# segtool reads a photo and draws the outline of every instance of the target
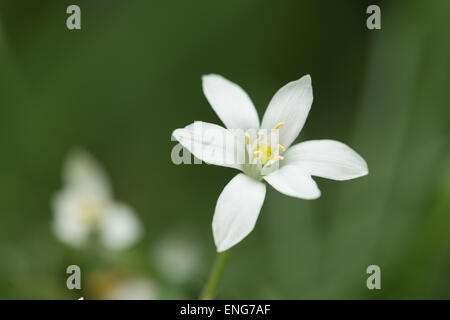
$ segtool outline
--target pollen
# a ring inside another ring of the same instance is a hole
[[[280,151],[284,152],[285,151],[285,147],[280,144],[278,144],[277,147]]]
[[[245,144],[248,145],[250,140],[250,136],[248,132],[246,132],[245,135]]]

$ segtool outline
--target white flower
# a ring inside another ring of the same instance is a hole
[[[104,271],[96,271],[88,276],[85,288],[89,297],[95,300],[101,299],[102,300],[154,300],[159,298],[161,293],[160,286],[154,279],[144,275],[124,273],[118,270],[110,270]]]
[[[170,281],[179,283],[191,281],[197,276],[202,267],[201,262],[202,258],[200,250],[191,236],[179,232],[166,235],[157,243],[151,254],[152,262],[154,259],[154,264],[160,274]]]
[[[63,169],[63,177],[64,185],[63,189],[56,193],[52,203],[54,215],[52,226],[54,232],[59,240],[71,246],[80,247],[86,244],[93,234],[97,234],[101,242],[106,248],[114,250],[123,249],[132,245],[139,239],[142,233],[141,225],[133,209],[126,205],[113,200],[110,186],[107,176],[101,167],[87,151],[78,150],[69,154]]]
[[[282,87],[273,97],[264,115],[261,126],[254,105],[243,89],[219,75],[203,75],[203,91],[210,104],[227,128],[205,122],[196,122],[184,128],[175,130],[172,135],[194,155],[207,163],[235,168],[242,171],[227,184],[218,198],[212,224],[214,238],[218,253],[225,251],[239,242],[253,230],[265,197],[266,187],[263,181],[267,182],[279,191],[287,195],[303,199],[314,199],[320,197],[320,191],[311,176],[317,176],[337,180],[353,179],[368,174],[367,165],[363,158],[345,144],[332,140],[311,140],[289,147],[299,134],[307,118],[313,99],[311,77],[307,75]],[[233,139],[238,142],[233,146],[229,142]],[[241,129],[242,134],[232,129]],[[198,135],[197,127],[202,127]],[[244,157],[245,162],[238,161]]]
[[[106,294],[105,299],[110,300],[156,300],[158,297],[158,288],[156,284],[151,280],[146,278],[140,277],[129,279],[120,282],[111,288]]]

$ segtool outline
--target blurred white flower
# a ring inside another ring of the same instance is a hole
[[[178,232],[164,236],[155,246],[151,254],[152,261],[160,274],[170,281],[179,282],[179,283],[189,281],[196,277],[202,267],[200,250],[198,246],[192,238],[186,235],[180,235]]]
[[[158,283],[148,276],[125,273],[117,270],[100,270],[88,275],[87,282],[85,288],[88,298],[106,300],[154,300],[159,298],[161,291]]]
[[[210,104],[227,128],[210,123],[196,122],[173,132],[173,136],[196,157],[207,163],[234,168],[242,171],[227,184],[218,198],[212,224],[213,233],[217,251],[222,252],[232,247],[246,237],[254,228],[264,200],[266,191],[266,182],[280,192],[290,196],[305,199],[314,199],[320,197],[320,191],[311,176],[316,176],[337,180],[345,180],[365,176],[368,172],[367,165],[363,158],[345,144],[332,140],[311,140],[290,147],[302,129],[311,107],[313,100],[311,77],[307,75],[295,81],[290,82],[277,91],[270,102],[260,123],[257,112],[251,100],[242,88],[219,75],[210,74],[203,77],[203,91]]]
[[[111,249],[123,249],[129,246],[135,242],[141,233],[141,226],[132,209],[127,205],[120,203],[116,203],[109,207],[99,225],[100,237],[101,241]]]
[[[87,243],[93,234],[97,234],[101,242],[106,248],[114,250],[127,248],[137,242],[142,234],[142,227],[132,208],[126,205],[113,200],[110,184],[105,172],[92,156],[84,150],[77,150],[70,153],[64,165],[63,172],[64,187],[54,196],[52,205],[53,209],[53,215],[52,229],[59,240],[71,246],[79,247]]]
[[[158,288],[154,282],[149,279],[141,277],[135,277],[137,278],[125,279],[113,285],[108,291],[105,295],[105,299],[112,300],[154,300],[158,298]]]

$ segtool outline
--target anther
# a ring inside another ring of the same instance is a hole
[[[248,145],[249,144],[250,136],[247,131],[245,134],[245,144]]]
[[[279,150],[284,152],[285,151],[285,147],[280,144],[278,144],[277,147]]]
[[[277,130],[284,125],[284,122],[281,122],[277,124],[272,130],[275,130],[273,131]]]
[[[281,156],[278,156],[274,158],[275,161],[279,160],[283,160],[285,158]]]

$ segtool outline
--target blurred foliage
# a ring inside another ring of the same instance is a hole
[[[0,8],[0,298],[94,298],[100,296],[85,289],[93,286],[90,276],[103,272],[132,274],[152,278],[159,283],[160,298],[196,298],[215,256],[210,224],[217,196],[236,172],[231,169],[204,165],[176,166],[170,162],[171,132],[196,120],[220,123],[201,92],[201,74],[216,72],[240,84],[250,94],[261,116],[274,92],[284,84],[308,73],[312,75],[314,95],[312,110],[299,140],[328,138],[346,142],[366,159],[370,172],[365,178],[344,182],[317,180],[323,196],[313,202],[284,197],[270,188],[255,231],[232,251],[220,288],[218,298],[291,299],[328,298],[450,298],[450,152],[449,148],[450,126],[450,18],[449,0],[414,1],[226,1],[122,1],[114,0],[44,1],[2,0]],[[57,242],[50,230],[50,197],[61,185],[61,164],[68,151],[75,146],[87,147],[105,166],[114,184],[116,197],[132,204],[145,224],[146,237],[136,248],[114,255],[93,250],[75,251]],[[157,271],[152,250],[166,235],[182,231],[192,235],[203,257],[198,272],[186,284],[167,280]],[[67,291],[65,269],[70,264],[81,265],[83,292]],[[82,31],[68,31],[65,25],[67,5],[77,3],[82,9]],[[366,30],[366,7],[377,2],[382,10],[382,30]],[[366,268],[375,263],[382,269],[382,291],[366,290]]]

